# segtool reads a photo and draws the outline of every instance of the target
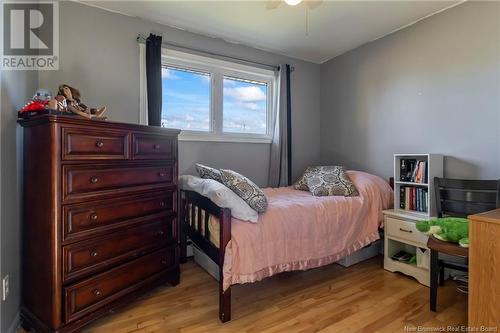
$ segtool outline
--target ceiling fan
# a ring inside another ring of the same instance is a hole
[[[267,0],[266,8],[270,10],[275,9],[282,3],[286,3],[286,4],[291,6],[295,6],[303,2],[307,7],[310,10],[314,9],[320,5],[321,5],[322,1],[323,0],[273,0],[269,0],[268,2]]]
[[[276,9],[281,3],[285,3],[290,6],[295,6],[301,4],[299,3],[304,3],[305,5],[305,36],[309,36],[309,10],[312,10],[316,8],[321,5],[322,1],[323,0],[268,0],[266,6],[267,9],[270,10]]]

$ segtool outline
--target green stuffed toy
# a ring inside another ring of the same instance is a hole
[[[469,247],[468,230],[468,220],[464,218],[447,217],[445,218],[436,218],[417,222],[416,227],[419,231],[429,235],[434,235],[434,237],[442,241],[457,243],[462,247]]]

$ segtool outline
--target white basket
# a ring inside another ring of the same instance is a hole
[[[430,259],[430,250],[417,247],[416,250],[416,261],[417,267],[428,269],[429,269]]]

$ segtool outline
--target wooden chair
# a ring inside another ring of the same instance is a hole
[[[434,179],[438,217],[445,217],[449,216],[458,217],[466,217],[470,215],[492,210],[500,206],[500,180],[468,180],[437,178]],[[444,268],[449,268],[467,272],[468,268],[468,264],[463,265],[449,262],[439,259],[440,253],[463,258],[467,264],[468,259],[468,248],[464,248],[456,244],[441,241],[431,236],[428,241],[427,246],[430,250],[430,310],[436,312],[438,280],[440,285],[444,285]]]

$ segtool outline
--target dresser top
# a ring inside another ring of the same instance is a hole
[[[500,224],[500,209],[496,209],[490,211],[473,215],[470,215],[468,218],[473,221],[485,222],[490,223]]]
[[[129,123],[109,121],[107,120],[90,120],[82,118],[78,116],[62,115],[47,115],[34,116],[28,119],[21,119],[17,122],[24,127],[28,127],[41,125],[49,123],[57,123],[73,125],[80,125],[87,126],[89,125],[102,128],[107,128],[111,127],[120,129],[152,132],[162,134],[180,134],[180,129],[163,128],[158,126],[151,126]]]

